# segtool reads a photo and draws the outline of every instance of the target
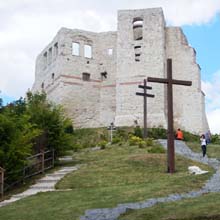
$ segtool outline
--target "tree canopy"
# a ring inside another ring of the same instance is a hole
[[[70,120],[64,117],[62,108],[47,101],[45,93],[41,93],[33,94],[28,92],[25,99],[21,98],[5,106],[2,105],[2,100],[0,100],[0,166],[4,168],[8,172],[20,169],[25,165],[26,161],[25,159],[31,154],[39,152],[40,150],[53,149],[55,150],[55,155],[59,156],[72,145],[72,139],[71,130],[72,124]]]

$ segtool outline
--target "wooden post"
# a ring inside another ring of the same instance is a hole
[[[148,77],[148,82],[152,82],[159,83],[167,84],[167,93],[168,113],[168,132],[167,151],[167,169],[168,173],[174,173],[175,171],[175,153],[174,142],[173,123],[173,85],[179,85],[190,86],[192,85],[192,81],[190,81],[176,80],[172,78],[172,59],[167,59],[167,78],[158,78]]]
[[[144,85],[140,85],[137,87],[144,89],[144,92],[142,93],[136,92],[136,95],[143,96],[144,98],[144,104],[143,102],[144,110],[144,122],[143,120],[144,125],[144,129],[143,138],[146,139],[147,137],[147,97],[155,98],[153,97],[155,96],[151,94],[147,94],[147,89],[152,89],[152,87],[147,86],[147,81],[148,80],[144,79]]]
[[[41,165],[42,173],[44,173],[45,164],[43,163],[45,162],[44,157],[44,150],[41,150],[41,163],[42,167]]]
[[[0,167],[0,188],[1,200],[3,198],[4,194],[4,174],[5,170],[4,169]]]
[[[54,168],[54,163],[55,159],[54,156],[55,158],[55,153],[53,148],[52,153],[52,165]]]

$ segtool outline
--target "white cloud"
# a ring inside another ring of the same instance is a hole
[[[212,133],[220,133],[220,70],[213,74],[213,75],[210,81],[203,81],[202,84],[202,88],[206,95],[206,106],[207,116],[209,123],[210,128]]]
[[[216,109],[207,113],[208,120],[211,132],[211,133],[216,134],[220,134],[220,124],[219,126],[220,118],[220,109]]]
[[[166,18],[169,24],[175,25],[192,24],[199,24],[210,21],[220,10],[220,0],[154,0],[138,0],[134,1],[128,0],[112,0],[107,2],[99,0],[44,0],[8,0],[6,1],[0,1],[0,77],[0,89],[6,94],[18,98],[24,95],[28,88],[32,86],[34,78],[34,67],[35,59],[38,54],[52,39],[61,27],[76,28],[94,31],[101,31],[116,30],[117,20],[117,9],[129,9],[155,7],[162,7]]]

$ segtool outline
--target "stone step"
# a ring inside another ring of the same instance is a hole
[[[0,207],[7,205],[13,202],[26,197],[29,196],[42,192],[55,191],[55,184],[67,174],[72,172],[78,169],[77,165],[73,167],[61,167],[63,168],[53,173],[49,174],[37,181],[35,185],[30,186],[28,190],[24,191],[23,193],[17,194],[11,197],[10,199],[0,202]]]

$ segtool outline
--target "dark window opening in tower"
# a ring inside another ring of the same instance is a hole
[[[88,73],[82,73],[82,80],[85,81],[90,81],[90,74]]]
[[[102,81],[106,79],[107,79],[107,72],[105,71],[100,73],[101,77],[101,79]]]
[[[44,89],[44,81],[41,85],[41,89]]]
[[[133,32],[134,40],[142,40],[143,38],[143,19],[138,17],[136,18],[134,18],[133,21]]]
[[[137,62],[141,61],[140,60],[141,54],[141,46],[139,45],[135,46],[134,46],[135,60]]]

